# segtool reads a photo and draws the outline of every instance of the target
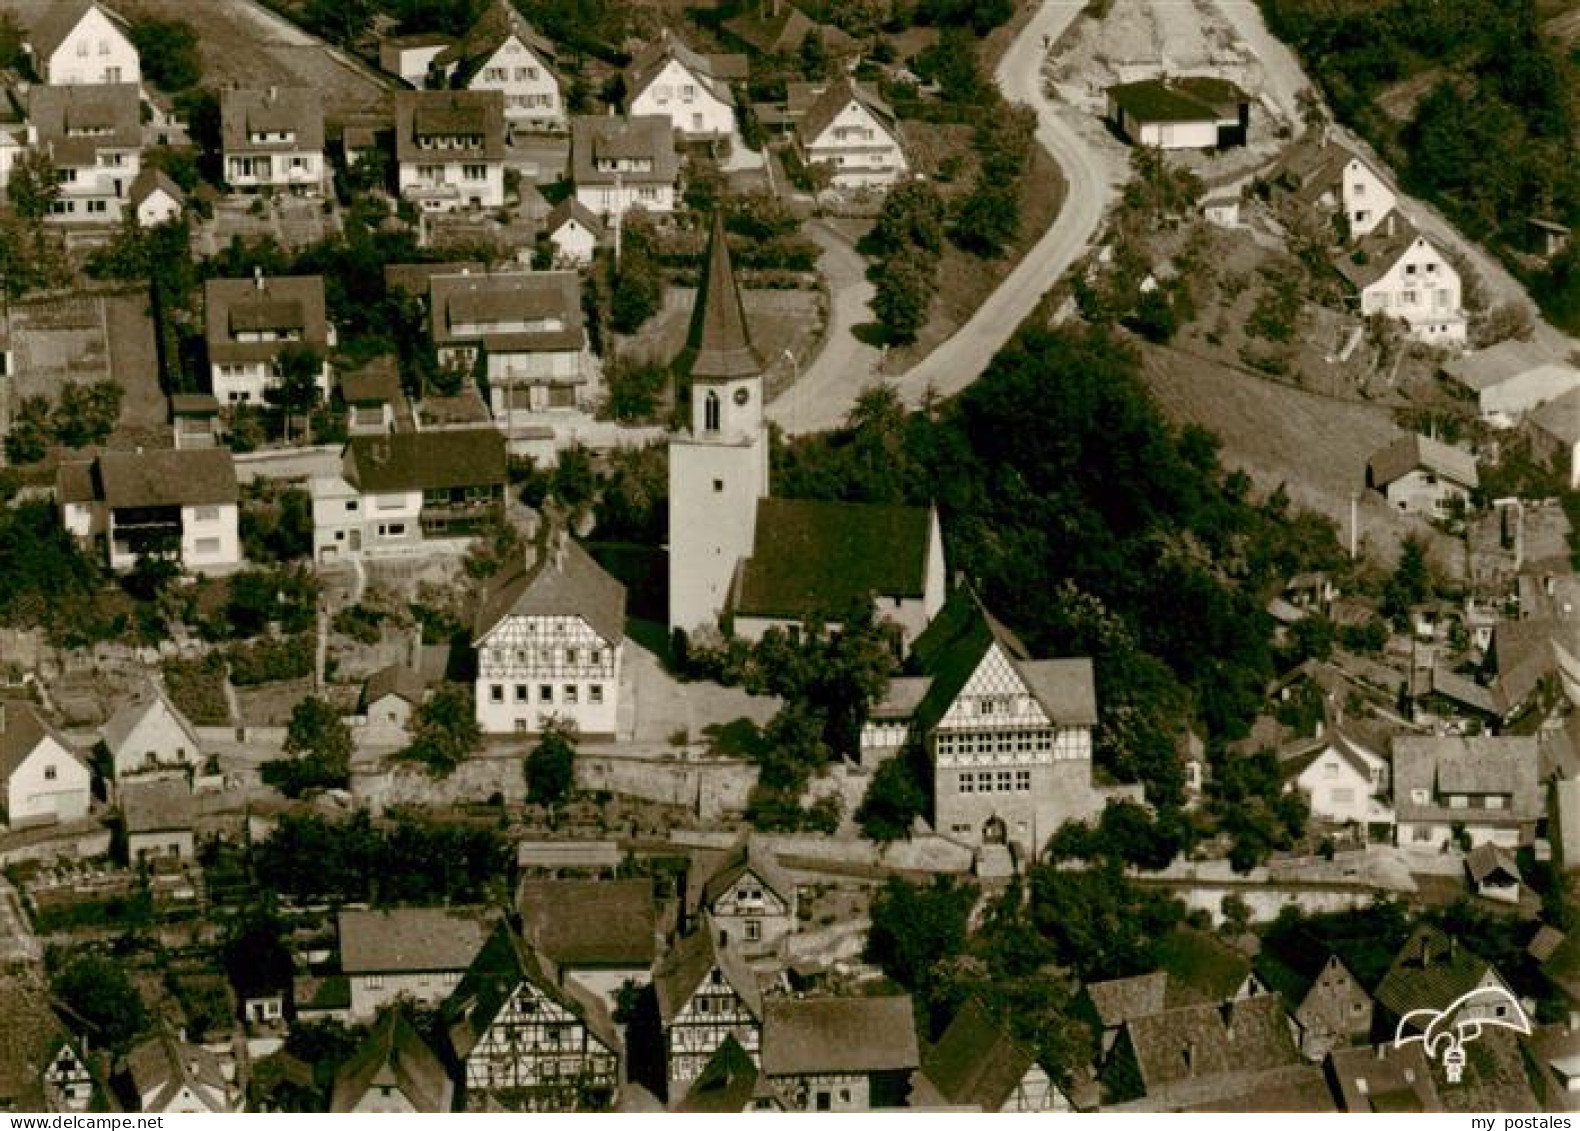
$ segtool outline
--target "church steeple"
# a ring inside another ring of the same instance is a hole
[[[745,377],[760,376],[763,366],[750,340],[741,297],[734,273],[726,238],[722,211],[715,210],[704,267],[694,308],[687,348],[694,353],[689,371],[694,382],[725,382]]]

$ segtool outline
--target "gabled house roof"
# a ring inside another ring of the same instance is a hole
[[[1247,956],[1209,932],[1180,925],[1160,942],[1157,953],[1159,967],[1169,976],[1171,987],[1180,987],[1182,1001],[1191,998],[1204,1003],[1222,1003],[1237,993],[1252,973],[1252,965]]]
[[[1335,1049],[1328,1056],[1325,1069],[1339,1096],[1343,1110],[1354,1113],[1394,1113],[1435,1112],[1443,1110],[1429,1064],[1419,1042],[1400,1047],[1384,1046]]]
[[[134,83],[55,86],[37,84],[28,92],[28,115],[39,140],[57,166],[96,165],[101,149],[139,149],[142,144],[139,86]]]
[[[765,1002],[760,1061],[768,1077],[802,1076],[836,1073],[908,1072],[920,1066],[912,1002],[909,994],[881,997],[847,998],[779,998]]]
[[[52,725],[45,721],[30,703],[19,701],[7,701],[0,705],[0,786],[4,785],[46,738],[54,739],[72,758],[82,761],[62,734]]]
[[[397,294],[405,298],[426,301],[429,297],[432,279],[439,275],[474,274],[486,273],[488,267],[480,261],[454,261],[441,263],[411,263],[389,264],[384,267],[384,279],[386,290]]]
[[[787,905],[794,902],[797,889],[793,877],[779,864],[771,849],[749,833],[734,845],[702,883],[702,907],[709,908],[743,875],[750,872]]]
[[[1471,822],[1481,825],[1522,825],[1537,821],[1543,815],[1543,800],[1540,784],[1540,748],[1534,736],[1433,736],[1399,735],[1393,742],[1393,773],[1396,814],[1399,821],[1436,821]],[[1506,795],[1510,801],[1501,809],[1450,809],[1447,796],[1452,795]],[[1426,802],[1416,800],[1417,791],[1424,791]]]
[[[103,740],[113,756],[117,756],[136,730],[151,716],[162,712],[170,717],[195,755],[202,745],[190,721],[171,701],[162,688],[151,683],[143,688],[137,697],[121,704],[102,728]]]
[[[490,354],[579,351],[586,343],[579,277],[573,270],[487,274],[434,275],[430,280],[430,324],[432,341],[439,347],[480,342]],[[520,325],[541,326],[524,330]]]
[[[303,344],[323,352],[328,347],[329,331],[323,278],[319,276],[258,276],[248,279],[209,279],[205,285],[205,335],[211,363],[254,363],[272,361],[288,341],[239,341],[238,334],[266,331],[295,332]]]
[[[1336,270],[1358,292],[1362,292],[1385,276],[1405,253],[1419,241],[1435,248],[1435,244],[1420,232],[1402,215],[1396,211],[1390,213],[1381,224],[1356,242],[1351,249],[1336,254],[1332,262]]]
[[[1283,1005],[1278,995],[1266,994],[1225,1004],[1207,1004],[1178,1008],[1129,1020],[1125,1027],[1143,1086],[1149,1098],[1171,1087],[1214,1077],[1254,1078],[1255,1074],[1300,1063]]]
[[[1034,661],[1018,637],[989,612],[967,585],[952,593],[936,617],[912,644],[912,663],[932,680],[914,718],[922,730],[930,729],[944,716],[991,647],[999,646],[1051,720],[1059,726],[1094,726],[1097,721],[1095,685],[1090,659],[1080,658]]]
[[[341,966],[345,974],[456,971],[468,969],[482,948],[497,917],[491,913],[475,909],[439,908],[403,908],[384,911],[366,910],[341,910],[338,920]]]
[[[358,368],[340,374],[338,380],[341,399],[350,405],[399,404],[403,398],[397,359],[394,354],[380,354]]]
[[[36,59],[47,59],[53,56],[68,36],[73,32],[90,10],[97,9],[119,29],[125,32],[125,20],[117,13],[94,0],[53,0],[46,8],[45,13],[32,27],[28,42]]]
[[[45,1086],[45,1073],[62,1047],[72,1042],[72,1038],[53,1006],[46,986],[35,970],[24,970],[0,973],[0,1000],[4,1001],[5,1021],[0,1027],[0,1110],[19,1112],[40,1112],[49,1110]]]
[[[913,1075],[913,1105],[917,1084],[931,1089],[946,1105],[973,1106],[984,1112],[999,1112],[1036,1061],[1034,1055],[1019,1044],[1002,1024],[992,1018],[979,1001],[973,998],[958,1012],[936,1044],[928,1052],[919,1071]]]
[[[423,1040],[399,1007],[384,1012],[361,1047],[336,1072],[330,1110],[336,1113],[350,1112],[375,1087],[393,1087],[419,1112],[440,1112],[448,1109],[453,1086],[439,1057]]]
[[[180,831],[192,831],[195,826],[197,805],[190,785],[184,777],[168,777],[149,780],[132,780],[120,785],[120,801],[127,834]]]
[[[444,161],[502,161],[505,154],[504,95],[502,91],[422,90],[395,92],[396,156],[400,163]],[[424,148],[423,139],[466,139],[465,144],[446,148]]]
[[[651,880],[645,879],[624,880],[524,880],[517,892],[517,905],[522,917],[522,933],[528,944],[560,970],[599,968],[646,970],[652,966],[657,948],[658,921]]]
[[[689,373],[694,381],[726,380],[760,374],[764,366],[752,343],[739,286],[733,269],[722,210],[714,210],[704,268],[694,304],[687,345]]]
[[[649,185],[673,185],[678,179],[680,166],[670,119],[661,115],[613,116],[604,115],[582,115],[573,118],[571,124],[571,179],[576,186]],[[624,161],[646,164],[647,168],[629,167],[619,171],[600,167],[600,163]]]
[[[221,92],[222,149],[228,154],[290,152],[323,152],[325,138],[323,96],[318,89],[270,87],[266,89],[225,88]],[[252,134],[291,134],[291,141],[254,141]]]
[[[184,205],[186,197],[179,185],[162,170],[144,163],[129,189],[129,198],[134,206],[139,206],[157,191],[162,191],[179,206]]]
[[[913,507],[771,498],[759,499],[752,555],[739,563],[731,603],[736,616],[802,619],[818,615],[838,620],[855,604],[875,598],[918,598],[925,590],[934,516],[930,510]]]
[[[452,1049],[459,1059],[467,1058],[521,985],[526,983],[583,1022],[590,1036],[618,1056],[623,1046],[613,1021],[597,998],[583,992],[574,980],[559,985],[536,952],[503,920],[495,927],[443,1009]]]
[[[104,451],[92,466],[92,479],[96,497],[112,508],[230,505],[237,503],[238,489],[233,459],[228,449],[144,449]]]
[[[1147,974],[1088,983],[1083,988],[1103,1029],[1117,1029],[1130,1019],[1161,1012],[1168,1008],[1169,978],[1165,972],[1158,971]]]
[[[680,64],[717,98],[729,105],[734,105],[734,97],[729,83],[747,78],[748,65],[744,56],[737,54],[717,54],[707,55],[694,51],[677,36],[666,31],[661,39],[636,54],[626,72],[626,109],[628,113],[635,100],[648,89],[671,60]]]
[[[756,976],[732,948],[718,943],[709,921],[705,920],[700,929],[678,940],[654,970],[653,984],[661,1022],[667,1026],[681,1013],[712,970],[717,969],[754,1018],[763,1017],[763,998]]]
[[[457,65],[453,82],[464,86],[513,35],[551,71],[556,57],[556,47],[526,20],[509,0],[492,0],[472,28],[458,41],[446,47],[434,58],[434,65],[441,68]]]
[[[1563,444],[1572,446],[1580,442],[1580,389],[1573,389],[1536,408],[1530,415],[1530,422],[1537,429]]]
[[[1489,974],[1497,976],[1495,969],[1461,942],[1429,924],[1422,924],[1414,930],[1374,993],[1375,1000],[1395,1018],[1402,1018],[1413,1010],[1446,1008],[1466,993],[1480,985]]]
[[[1299,1008],[1330,963],[1337,962],[1353,980],[1353,974],[1327,943],[1302,929],[1286,933],[1274,933],[1264,938],[1262,947],[1254,961],[1255,971],[1269,989],[1282,995],[1287,1006],[1292,1012]]]
[[[543,232],[550,237],[573,220],[579,224],[597,239],[602,239],[604,235],[604,228],[600,220],[573,195],[569,195],[552,208],[545,218]]]
[[[1281,776],[1288,780],[1296,778],[1313,764],[1330,749],[1358,776],[1369,782],[1371,778],[1371,765],[1362,745],[1335,725],[1319,736],[1302,740],[1279,752]]]
[[[798,53],[809,34],[815,34],[830,55],[845,56],[860,47],[854,39],[836,26],[816,23],[792,2],[765,5],[769,11],[745,12],[724,21],[724,29],[761,55],[790,55]]]
[[[776,1106],[783,1106],[777,1095],[759,1072],[753,1060],[732,1034],[728,1034],[716,1049],[674,1110],[683,1113],[732,1114],[752,1110],[758,1101],[768,1099]]]
[[[388,696],[398,697],[414,707],[421,705],[425,695],[426,685],[421,675],[405,663],[395,663],[380,669],[368,678],[364,687],[363,700],[365,705],[371,705]]]
[[[899,140],[899,121],[893,109],[873,90],[846,77],[842,77],[828,86],[812,103],[797,125],[799,135],[806,145],[815,142],[851,102],[856,102],[869,112],[894,140]]]
[[[1463,450],[1418,434],[1412,433],[1398,438],[1372,455],[1368,462],[1368,475],[1373,486],[1381,489],[1418,469],[1426,470],[1466,488],[1473,489],[1478,486],[1479,480],[1474,456]]]
[[[1519,869],[1513,854],[1492,842],[1484,842],[1471,850],[1466,857],[1465,864],[1471,880],[1479,886],[1491,880],[1517,884],[1521,881]]]
[[[1269,181],[1290,183],[1293,196],[1304,204],[1313,205],[1330,192],[1336,199],[1342,196],[1343,174],[1351,162],[1358,162],[1383,181],[1382,174],[1366,159],[1336,141],[1329,140],[1322,144],[1301,143],[1291,147],[1268,175]]]
[[[1442,372],[1464,387],[1477,392],[1500,385],[1512,379],[1534,371],[1548,368],[1565,372],[1580,382],[1580,371],[1556,359],[1540,347],[1530,342],[1510,339],[1485,348],[1468,352],[1444,362]]]
[[[364,494],[434,489],[500,486],[507,481],[505,439],[494,427],[451,430],[354,437],[348,442],[342,458],[345,479]]]
[[[143,1098],[153,1092],[154,1098],[144,1104],[144,1111],[161,1111],[176,1098],[183,1087],[190,1088],[194,1093],[218,1100],[223,1104],[228,1102],[230,1087],[223,1074],[217,1057],[206,1048],[183,1041],[167,1030],[162,1030],[159,1034],[139,1044],[126,1057],[127,1070],[138,1096]]]
[[[473,638],[478,645],[508,616],[530,617],[579,616],[611,647],[618,646],[624,637],[626,593],[624,585],[607,573],[576,541],[562,531],[550,533],[546,530],[545,537],[492,578],[480,603]]]

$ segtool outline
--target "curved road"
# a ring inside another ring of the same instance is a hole
[[[1068,186],[1067,197],[1055,222],[965,325],[911,370],[890,379],[906,403],[918,406],[928,393],[949,397],[972,383],[1050,288],[1086,248],[1113,194],[1102,165],[1043,93],[1044,39],[1057,40],[1085,6],[1084,0],[1045,0],[1002,58],[994,77],[1008,99],[1034,107],[1038,116],[1037,139],[1062,169]],[[769,406],[768,416],[792,434],[827,430],[841,425],[873,368],[875,352],[852,338],[848,328],[872,318],[865,305],[872,291],[863,279],[863,288],[846,292],[840,309],[833,312],[827,345],[797,384],[800,397],[787,392]],[[837,237],[814,228],[812,234],[825,248],[824,268],[834,277],[851,266],[845,255],[866,266],[852,249],[829,247]]]

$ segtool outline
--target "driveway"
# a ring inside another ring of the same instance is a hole
[[[1034,107],[1038,117],[1037,139],[1060,166],[1069,185],[1066,202],[1052,226],[962,328],[909,372],[890,378],[907,404],[919,405],[930,390],[943,397],[955,394],[973,382],[1051,287],[1085,249],[1114,194],[1101,161],[1059,115],[1058,107],[1044,95],[1045,43],[1057,40],[1085,6],[1083,0],[1045,0],[1002,58],[994,77],[1008,99]],[[828,271],[834,302],[827,344],[794,388],[770,406],[769,416],[792,434],[826,430],[841,425],[876,365],[877,352],[852,338],[851,326],[872,320],[867,306],[873,291],[864,278],[865,264],[848,246],[835,250],[833,233],[819,233],[815,224],[809,233],[825,248],[824,269]]]
[[[831,306],[825,341],[813,362],[786,391],[767,406],[767,417],[790,434],[830,430],[842,424],[858,393],[877,371],[880,351],[854,337],[854,326],[874,321],[870,306],[875,288],[866,278],[867,263],[844,236],[822,221],[808,222],[804,232],[823,249],[819,264],[830,290]]]

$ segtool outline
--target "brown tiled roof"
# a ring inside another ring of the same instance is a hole
[[[117,755],[139,725],[152,713],[165,713],[171,718],[194,752],[200,749],[201,743],[191,723],[158,686],[150,684],[139,691],[136,697],[121,704],[102,728],[102,738],[113,755]]]
[[[674,1110],[684,1113],[726,1114],[742,1113],[753,1109],[754,1101],[764,1092],[766,1087],[752,1058],[732,1035],[725,1036]]]
[[[1338,1089],[1342,1110],[1354,1113],[1385,1113],[1434,1112],[1443,1110],[1430,1067],[1419,1043],[1399,1047],[1385,1046],[1336,1049],[1329,1054],[1325,1070]]]
[[[1538,407],[1530,416],[1531,424],[1537,429],[1563,444],[1572,445],[1580,442],[1580,389],[1574,389]]]
[[[52,1006],[45,985],[34,971],[0,972],[0,1000],[4,1001],[4,1023],[0,1025],[0,1111],[42,1112],[47,1110],[43,1075],[60,1049],[71,1038]]]
[[[1353,248],[1336,255],[1332,265],[1357,291],[1363,291],[1388,273],[1401,256],[1417,241],[1432,243],[1400,214],[1391,212],[1383,223],[1356,242]]]
[[[1266,994],[1224,1005],[1210,1004],[1180,1008],[1129,1020],[1125,1025],[1147,1095],[1206,1077],[1248,1075],[1298,1063],[1299,1055],[1292,1041],[1287,1016],[1278,995]]]
[[[694,381],[723,380],[760,374],[763,368],[761,360],[752,345],[739,287],[734,274],[721,210],[714,210],[704,269],[695,299],[687,346],[690,352],[689,371]]]
[[[396,404],[402,400],[402,392],[397,360],[393,354],[382,354],[359,368],[343,374],[339,378],[340,397],[348,404],[366,404],[375,403]]]
[[[124,782],[120,788],[120,801],[128,834],[192,829],[195,823],[197,806],[189,783],[183,776],[142,781],[135,780]]]
[[[659,115],[620,117],[601,115],[574,116],[571,123],[571,177],[576,186],[615,185],[617,178],[625,185],[674,184],[679,176],[679,158],[675,150],[673,130],[669,118]],[[647,170],[629,170],[618,174],[597,168],[596,160],[647,159],[652,167]]]
[[[0,783],[5,783],[46,737],[52,738],[73,757],[77,757],[74,750],[59,731],[44,720],[30,703],[12,700],[0,704]]]
[[[502,91],[424,91],[396,91],[395,96],[397,160],[401,162],[482,160],[497,161],[504,158],[505,144],[504,96]],[[424,149],[417,142],[424,137],[475,138],[467,145],[443,149]]]
[[[702,884],[702,906],[708,908],[744,874],[750,872],[784,903],[791,904],[796,896],[796,885],[790,874],[781,867],[772,851],[754,836],[749,834],[734,845],[709,874]]]
[[[523,918],[522,932],[527,941],[555,966],[563,969],[612,968],[650,968],[657,948],[657,913],[650,879],[618,881],[547,880],[523,882],[518,890],[517,906]]]
[[[108,15],[109,11],[93,0],[51,0],[43,15],[32,27],[28,38],[34,57],[40,59],[47,59],[52,56],[89,11],[96,8]],[[119,23],[117,19],[112,16],[112,23]]]
[[[672,33],[666,33],[665,37],[637,53],[626,72],[626,110],[656,79],[671,59],[679,63],[716,97],[727,104],[734,105],[734,99],[729,82],[747,78],[748,66],[745,57],[737,54],[723,54],[705,55],[695,51]]]
[[[299,151],[323,152],[325,135],[322,92],[315,88],[250,89],[228,88],[221,90],[222,149],[227,153]],[[294,140],[286,142],[253,142],[248,135],[252,132],[293,132]]]
[[[1468,948],[1462,940],[1454,939],[1431,925],[1423,924],[1415,929],[1375,991],[1375,998],[1396,1020],[1418,1009],[1443,1009],[1480,984],[1490,974],[1496,976],[1495,968]]]
[[[624,638],[626,588],[603,569],[574,539],[550,532],[541,546],[530,547],[514,564],[495,575],[483,596],[474,628],[474,643],[480,644],[506,616],[540,617],[579,616],[611,647],[617,646]]]
[[[573,270],[490,274],[434,275],[430,281],[430,332],[435,345],[481,342],[491,353],[580,350],[585,343],[579,276]],[[558,322],[558,328],[535,330],[507,329],[511,323]],[[459,327],[481,327],[480,331],[459,331]]]
[[[432,278],[439,275],[447,275],[486,272],[486,265],[479,261],[457,261],[441,263],[407,263],[385,265],[384,278],[386,289],[409,298],[427,299]]]
[[[573,195],[569,195],[548,212],[544,224],[544,231],[551,235],[568,222],[574,220],[587,230],[597,239],[601,239],[605,231],[600,220]]]
[[[157,190],[162,190],[179,205],[185,204],[185,195],[179,185],[162,170],[150,165],[144,165],[130,186],[129,197],[134,206],[140,205]]]
[[[57,166],[80,166],[95,164],[100,150],[112,148],[140,148],[142,141],[140,114],[139,87],[132,83],[60,86],[34,85],[28,93],[28,110],[31,123]]]
[[[370,705],[389,695],[396,695],[415,707],[420,705],[424,697],[425,685],[421,676],[404,663],[395,663],[380,669],[367,679],[364,691],[364,703]]]
[[[1235,84],[1222,80],[1181,78],[1177,79],[1149,79],[1108,87],[1108,94],[1127,116],[1140,122],[1215,121],[1227,115],[1231,108],[1249,99]]]
[[[920,1066],[912,1001],[908,994],[881,997],[773,999],[765,1003],[760,1063],[769,1077],[797,1076],[838,1073],[908,1072]]]
[[[1500,872],[1506,877],[1516,883],[1520,882],[1520,873],[1513,855],[1503,848],[1490,842],[1485,842],[1472,849],[1465,859],[1466,867],[1474,883],[1480,884]]]
[[[810,616],[843,617],[855,601],[883,598],[914,598],[922,596],[926,582],[932,524],[930,511],[922,508],[868,504],[766,498],[759,501],[752,555],[739,565],[732,605],[735,614],[801,620]]]
[[[487,427],[351,438],[342,457],[347,480],[365,494],[429,489],[502,486],[507,479],[505,441],[497,429]]]
[[[1536,737],[1444,736],[1399,735],[1393,742],[1393,773],[1396,816],[1399,821],[1475,822],[1479,824],[1524,824],[1539,820],[1544,810],[1540,784],[1540,750]],[[1448,794],[1482,795],[1505,794],[1511,798],[1506,808],[1449,809],[1446,800]],[[1429,800],[1423,804],[1412,799],[1416,790],[1426,790]]]
[[[183,1087],[201,1086],[205,1091],[224,1095],[230,1091],[216,1056],[206,1048],[178,1040],[174,1034],[166,1031],[138,1045],[126,1057],[127,1071],[139,1097],[155,1094],[144,1110],[163,1111]]]
[[[480,951],[496,918],[491,912],[475,909],[437,908],[408,908],[385,911],[347,910],[339,914],[339,931],[342,968],[346,974],[442,971],[466,970]]]
[[[1036,1064],[1034,1056],[1014,1040],[1004,1026],[994,1020],[977,999],[971,999],[959,1012],[925,1058],[920,1073],[948,1104],[977,1107],[984,1112],[998,1112],[1031,1068]]]
[[[463,86],[488,61],[510,37],[514,36],[537,57],[539,62],[547,68],[552,68],[556,54],[554,45],[531,25],[509,0],[493,0],[465,36],[443,50],[435,57],[434,64],[442,69],[457,64],[456,83]]]
[[[1442,366],[1443,373],[1468,389],[1478,391],[1497,386],[1523,374],[1546,367],[1568,371],[1576,381],[1580,381],[1580,372],[1566,365],[1535,344],[1515,339],[1509,339],[1486,348],[1469,352],[1447,361]]]
[[[1411,432],[1395,440],[1371,456],[1368,462],[1368,473],[1372,485],[1381,489],[1419,468],[1429,470],[1466,488],[1475,488],[1479,482],[1474,455],[1460,449]]]
[[[438,1112],[447,1110],[454,1089],[441,1060],[416,1031],[399,1007],[383,1014],[359,1049],[336,1072],[330,1111],[337,1113],[350,1112],[374,1088],[394,1088],[419,1112]]]
[[[833,83],[815,99],[798,124],[798,132],[804,143],[815,142],[852,100],[864,107],[892,137],[898,140],[898,119],[894,112],[875,91],[851,80],[847,77]]]
[[[96,466],[93,461],[79,460],[59,463],[56,475],[56,498],[61,504],[74,503],[90,503],[100,496],[96,480]]]
[[[710,973],[716,969],[754,1017],[762,1018],[763,998],[756,977],[737,953],[729,946],[717,944],[710,920],[705,917],[701,927],[692,934],[677,941],[659,963],[653,974],[653,984],[661,1021],[666,1026],[677,1017]]]
[[[302,344],[323,352],[328,346],[328,324],[322,276],[265,276],[246,279],[210,279],[205,285],[205,335],[211,361],[221,363],[249,363],[272,360],[288,343],[283,341],[237,342],[236,332],[248,329],[297,330]]]
[[[141,451],[106,451],[97,460],[98,477],[105,503],[112,508],[130,507],[224,505],[237,503],[238,491],[233,458],[227,449],[150,449]]]
[[[1167,1007],[1168,974],[1158,971],[1152,973],[1086,984],[1085,992],[1104,1029],[1118,1028],[1130,1019],[1161,1012]]]

